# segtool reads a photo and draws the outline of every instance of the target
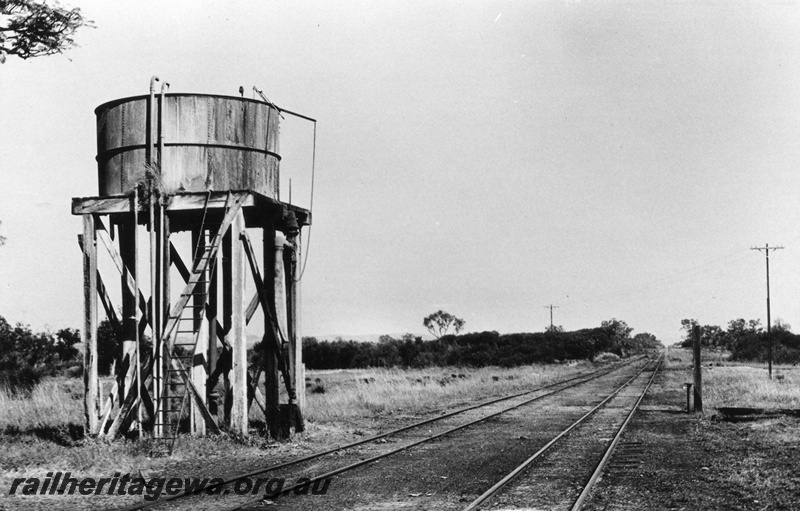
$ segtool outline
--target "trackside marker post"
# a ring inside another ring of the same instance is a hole
[[[693,383],[688,383],[688,382],[683,385],[683,388],[687,389],[686,390],[686,414],[691,413],[691,390],[693,386]]]

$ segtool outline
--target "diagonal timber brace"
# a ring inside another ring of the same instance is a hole
[[[137,287],[130,273],[124,264],[121,256],[109,234],[101,220],[97,219],[97,223],[98,227],[96,231],[97,236],[106,248],[114,264],[120,273],[126,276],[126,283],[127,291],[134,296],[138,296],[138,302],[142,317],[142,321],[151,326],[150,319],[147,312],[149,310],[147,302],[140,290]]]
[[[128,416],[134,404],[141,394],[149,415],[153,418],[154,412],[152,406],[152,402],[147,391],[145,384],[152,370],[153,364],[153,359],[149,358],[142,368],[141,375],[141,382],[136,381],[132,388],[138,389],[138,392],[129,392],[125,400],[119,408],[109,429],[104,435],[109,439],[113,439],[116,435],[123,423],[127,422]],[[144,398],[145,394],[149,397]],[[148,407],[148,401],[151,405]]]
[[[189,372],[177,358],[170,358],[170,365],[179,375],[185,384],[193,399],[198,410],[201,414],[209,427],[212,433],[219,434],[220,430],[216,422],[210,413],[205,403],[205,396],[202,396],[194,385]]]
[[[268,299],[264,290],[264,283],[258,266],[250,239],[246,232],[242,232],[241,239],[251,268],[251,272],[253,277],[263,311],[272,331],[272,346],[278,360],[278,367],[282,374],[288,395],[292,400],[296,399],[296,394],[292,385],[284,353],[281,344],[281,339],[286,343],[286,340],[279,328],[275,319],[277,314],[274,310],[274,303],[270,304]],[[267,335],[265,334],[263,341],[267,341]]]
[[[99,270],[97,272],[97,291],[105,311],[108,319],[116,331],[119,327],[120,323],[112,304],[110,297],[104,284]],[[79,233],[78,238],[78,243],[81,250],[84,250],[83,235]]]

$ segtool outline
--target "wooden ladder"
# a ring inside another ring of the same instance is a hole
[[[216,259],[224,237],[242,206],[243,197],[229,194],[225,200],[224,214],[216,234],[206,243],[202,252],[196,251],[188,281],[167,319],[162,336],[164,353],[169,360],[164,379],[162,396],[157,405],[154,421],[154,437],[153,452],[171,455],[174,448],[189,399],[194,399],[197,407],[206,420],[212,422],[213,430],[217,428],[205,404],[205,396],[199,394],[192,381],[191,369],[197,343],[202,332],[201,325],[205,317],[205,311],[208,300],[208,289],[215,267],[213,263]],[[203,225],[200,229],[201,237],[205,237]],[[180,342],[188,337],[189,341]]]

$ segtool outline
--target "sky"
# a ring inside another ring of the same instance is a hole
[[[255,85],[279,106],[317,119],[313,214],[307,265],[302,282],[302,329],[305,336],[423,333],[422,318],[440,308],[466,320],[465,331],[533,332],[549,326],[549,304],[555,305],[554,322],[567,330],[594,327],[613,316],[670,344],[680,339],[682,318],[724,326],[734,318],[766,320],[765,255],[751,246],[785,246],[770,255],[772,315],[800,329],[800,171],[800,3],[793,1],[531,1],[343,2],[71,0],[96,27],[78,31],[75,48],[62,55],[25,60],[10,57],[0,68],[0,229],[0,316],[39,329],[79,328],[82,321],[82,268],[76,237],[83,225],[70,211],[71,198],[97,195],[95,107],[109,100],[148,93],[152,74],[170,82],[172,92],[236,95],[241,84],[250,98]],[[313,126],[288,116],[281,127],[281,194],[286,201],[291,178],[293,203],[310,208]]]

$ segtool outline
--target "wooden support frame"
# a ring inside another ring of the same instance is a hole
[[[199,413],[194,416],[196,423],[206,425],[209,433],[219,433],[219,427],[207,408],[210,389],[203,388],[215,363],[217,342],[230,349],[232,362],[226,376],[230,383],[228,424],[232,432],[247,435],[248,411],[253,405],[261,408],[269,425],[278,419],[278,389],[280,365],[295,375],[285,378],[287,385],[298,389],[303,383],[293,365],[285,364],[285,355],[268,357],[265,365],[248,372],[245,328],[260,307],[265,312],[265,345],[292,344],[297,328],[293,318],[297,301],[293,284],[293,269],[284,266],[285,298],[277,303],[272,279],[262,283],[249,300],[245,300],[246,267],[243,258],[249,255],[239,239],[249,226],[264,228],[264,267],[268,274],[277,269],[274,243],[277,224],[283,230],[287,211],[294,211],[301,225],[310,225],[310,212],[248,191],[189,193],[182,192],[151,197],[154,214],[148,217],[147,210],[151,203],[135,194],[114,197],[73,199],[73,212],[84,217],[83,238],[87,241],[82,248],[84,264],[84,337],[89,343],[85,357],[85,420],[87,434],[112,437],[135,421],[141,429],[141,411],[145,410],[152,421],[156,407],[148,392],[154,370],[161,369],[157,356],[140,365],[131,362],[140,358],[126,350],[120,361],[118,378],[109,389],[101,389],[97,375],[97,317],[100,305],[113,325],[130,334],[133,330],[137,339],[124,341],[136,345],[146,326],[150,324],[156,343],[159,336],[164,339],[163,361],[182,378]],[[207,205],[212,224],[232,210],[225,197],[235,199],[237,210],[229,230],[230,248],[227,271],[216,272],[214,281],[219,281],[223,305],[218,311],[211,297],[204,318],[199,319],[207,330],[200,335],[208,342],[196,348],[195,356],[204,366],[203,376],[197,373],[197,364],[185,364],[170,358],[171,348],[167,325],[170,312],[169,299],[170,269],[173,263],[184,280],[192,275],[169,240],[169,233],[190,230],[193,216]],[[138,273],[135,253],[142,249],[134,239],[141,220],[152,225],[155,232],[153,261],[156,280],[151,298],[146,300],[137,284]],[[114,300],[97,270],[97,242],[104,246],[120,275],[122,315],[117,317]],[[287,319],[279,328],[277,310],[284,302]],[[266,394],[262,394],[259,384],[262,373],[265,377]],[[109,229],[100,218],[110,214]],[[118,240],[113,234],[114,225],[118,227]],[[172,214],[179,215],[171,227]]]

